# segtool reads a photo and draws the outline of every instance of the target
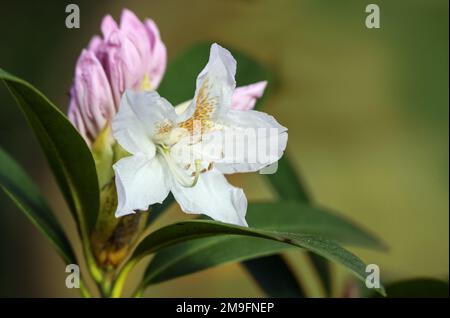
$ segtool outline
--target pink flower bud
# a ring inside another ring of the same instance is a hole
[[[126,89],[138,90],[143,89],[156,89],[162,79],[166,66],[166,49],[160,37],[159,31],[154,22],[148,19],[142,22],[131,11],[124,9],[121,16],[120,27],[109,14],[103,18],[101,26],[102,36],[93,36],[87,48],[81,54],[76,65],[75,76],[71,91],[68,115],[71,121],[85,138],[89,144],[94,141],[107,122],[109,122],[117,111],[119,106],[121,97]]]

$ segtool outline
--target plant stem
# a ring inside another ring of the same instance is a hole
[[[136,289],[132,295],[133,298],[141,298],[145,290],[145,286],[141,283]]]
[[[102,281],[99,283],[99,287],[101,291],[102,296],[105,297],[110,297],[114,279],[114,272],[112,271],[108,271],[104,273]]]
[[[82,280],[80,280],[80,292],[82,297],[85,298],[92,298],[92,295]]]
[[[112,287],[110,296],[114,298],[120,298],[122,293],[123,288],[127,277],[131,270],[132,270],[139,260],[140,259],[133,258],[135,259],[130,259],[122,268],[119,272],[116,279],[115,280]]]

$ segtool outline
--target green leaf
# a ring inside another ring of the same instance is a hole
[[[449,286],[448,282],[443,281],[435,279],[425,278],[418,278],[414,279],[408,280],[392,283],[386,286],[386,291],[389,298],[449,298]],[[378,295],[374,294],[373,297],[378,297]]]
[[[209,237],[215,237],[226,234],[233,235],[237,235],[239,245],[244,245],[248,242],[242,240],[249,237],[266,239],[281,243],[306,249],[342,265],[352,272],[356,277],[363,281],[365,280],[365,265],[359,258],[336,243],[330,240],[311,234],[307,231],[301,233],[283,232],[241,227],[209,220],[195,220],[175,223],[162,228],[152,233],[140,242],[135,251],[130,262],[131,266],[147,255],[157,252],[162,249],[183,242],[191,240]],[[377,290],[384,295],[383,287]],[[238,246],[233,244],[235,248]]]
[[[243,260],[242,264],[249,273],[257,282],[264,291],[270,297],[297,297],[304,298],[305,294],[297,279],[290,268],[281,255],[269,255],[253,259]],[[150,212],[149,223],[153,222],[167,207],[175,201],[174,197],[170,194],[164,201],[163,204],[157,204],[152,207]],[[200,270],[195,268],[196,261],[195,256],[192,260],[194,264],[189,263],[189,261],[185,259],[182,261],[186,262],[183,267],[183,271],[175,276],[167,278],[168,279],[184,275]],[[170,262],[171,254],[180,255],[177,251],[170,253],[170,249],[167,254],[165,249],[156,255],[155,262],[160,256],[163,264],[168,261]],[[231,256],[231,260],[223,254],[219,256],[225,259],[223,263],[235,261],[239,261],[239,258],[236,259],[236,255]],[[154,263],[150,263],[144,276],[144,280],[146,276],[152,276]],[[218,258],[215,258],[216,263],[203,263],[210,265],[204,268],[222,264]],[[180,243],[181,246],[187,245],[192,242]],[[189,247],[180,247],[183,252]],[[251,254],[254,250],[251,248],[249,250]],[[178,269],[171,269],[172,273]],[[160,281],[166,279],[159,277]],[[195,266],[191,269],[189,269],[191,265]],[[207,249],[205,253],[210,253]],[[270,271],[271,275],[267,275]],[[270,244],[274,244],[272,241]]]
[[[172,204],[176,202],[174,197],[172,193],[168,193],[170,194],[164,199],[163,203],[159,204],[160,203],[154,204],[152,205],[149,212],[149,216],[147,220],[147,224],[151,224],[152,223]]]
[[[311,204],[311,197],[307,190],[305,186],[301,181],[300,174],[294,169],[287,156],[285,154],[278,162],[278,167],[276,173],[270,174],[265,175],[277,193],[279,198],[285,200],[297,200],[309,203]]]
[[[242,262],[245,266],[245,267],[251,274],[268,296],[272,298],[305,298],[306,294],[301,285],[299,284],[298,279],[294,274],[288,263],[284,259],[281,255],[260,256],[259,258],[246,260]],[[254,239],[256,240],[261,241],[260,239]]]
[[[0,77],[5,83],[9,90],[16,100],[37,138],[46,156],[52,170],[78,226],[85,235],[95,225],[99,204],[99,192],[95,165],[90,150],[81,136],[63,113],[40,92],[30,84],[0,69]]]
[[[258,257],[271,255],[285,251],[292,246],[277,242],[265,241],[251,237],[219,236],[220,237],[205,238],[181,243],[162,250],[152,259],[144,275],[144,285],[157,283],[206,269],[215,266],[233,262],[247,260]],[[292,233],[304,233],[316,235],[342,243],[356,246],[383,249],[384,245],[376,238],[343,218],[324,210],[312,207],[304,203],[295,201],[284,201],[276,203],[254,203],[249,205],[247,216],[248,223],[254,228]],[[273,259],[272,263],[280,263]],[[280,294],[288,292],[280,290]]]
[[[186,101],[192,99],[194,95],[197,76],[207,63],[209,56],[210,47],[212,43],[199,43],[184,51],[179,55],[169,64],[164,77],[158,89],[159,94],[168,99],[174,106]],[[261,104],[270,92],[272,83],[271,78],[271,73],[259,63],[243,54],[227,47],[230,51],[237,62],[236,82],[238,86],[246,85],[265,80],[269,81],[266,91],[263,98],[259,100],[257,104]]]
[[[45,200],[42,196],[37,187],[27,175],[23,169],[0,147],[0,186],[5,192],[16,204],[39,230],[45,235],[61,256],[66,263],[76,263],[75,255],[69,242],[60,225]]]
[[[278,168],[276,174],[266,175],[266,177],[274,188],[280,198],[286,200],[299,200],[311,204],[311,197],[302,181],[298,172],[297,172],[289,161],[287,156],[283,156],[278,162]],[[312,264],[319,277],[322,284],[327,295],[330,295],[332,291],[331,269],[327,260],[316,254],[308,253]]]
[[[181,243],[164,249],[157,253],[148,266],[144,276],[144,285],[149,285],[161,282],[207,269],[216,266],[270,255],[285,251],[292,247],[285,244],[252,237],[215,236]]]

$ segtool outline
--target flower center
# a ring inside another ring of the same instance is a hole
[[[185,187],[191,187],[195,186],[197,182],[201,172],[201,162],[199,159],[195,160],[195,170],[193,174],[189,174],[189,172],[178,165],[175,161],[170,154],[170,148],[166,146],[157,145],[157,151],[165,161],[172,175],[178,183]]]

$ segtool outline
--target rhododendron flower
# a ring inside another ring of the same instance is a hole
[[[127,88],[135,91],[144,90],[156,90],[162,80],[166,67],[166,47],[162,41],[156,24],[148,18],[142,22],[130,11],[125,9],[122,13],[119,26],[110,15],[104,17],[101,25],[102,37],[94,36],[86,49],[82,51],[76,65],[74,81],[70,93],[68,117],[85,139],[89,145],[93,143],[107,123],[109,123],[119,108],[121,96]],[[236,89],[235,94],[232,99],[232,107],[236,109],[250,109],[254,107],[257,98],[261,97],[267,82],[260,82]]]
[[[170,190],[185,213],[203,213],[218,221],[247,226],[245,218],[247,201],[242,189],[234,187],[228,183],[223,173],[248,172],[256,171],[278,160],[284,152],[287,141],[287,129],[279,124],[273,117],[259,111],[231,109],[235,85],[236,62],[229,51],[213,43],[210,53],[209,61],[198,77],[194,98],[181,114],[177,114],[173,106],[156,92],[134,92],[130,90],[125,92],[118,112],[112,122],[113,135],[119,144],[132,155],[122,159],[114,165],[116,187],[118,192],[118,205],[115,216],[120,216],[133,213],[137,210],[147,210],[150,205],[163,202]],[[257,156],[257,147],[262,148],[263,156]]]

